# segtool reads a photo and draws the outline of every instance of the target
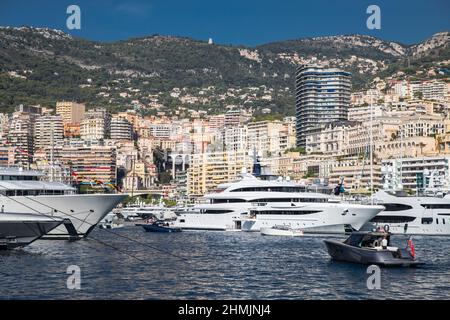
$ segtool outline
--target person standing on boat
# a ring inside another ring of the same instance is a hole
[[[387,249],[388,243],[387,236],[383,236],[383,238],[381,242],[382,249]]]

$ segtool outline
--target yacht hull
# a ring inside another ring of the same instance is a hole
[[[313,206],[306,206],[301,209],[319,210],[318,213],[304,215],[264,214],[256,214],[256,218],[244,220],[242,222],[242,231],[259,231],[263,228],[271,228],[277,225],[285,225],[293,229],[300,229],[305,233],[332,234],[344,234],[354,230],[358,230],[368,221],[377,215],[384,208],[380,206],[369,206],[338,204],[322,206],[317,205]]]
[[[6,213],[0,215],[0,249],[14,249],[28,245],[62,224],[64,220],[55,218],[50,218],[39,215],[15,214],[4,214]]]
[[[129,195],[123,194],[77,194],[75,195],[62,195],[22,196],[17,196],[6,198],[0,197],[0,205],[2,212],[11,213],[16,213],[43,214],[57,218],[69,219],[74,226],[78,238],[86,237],[98,223],[101,220],[115,207]],[[73,237],[64,225],[60,225],[43,236],[42,239],[73,239]]]

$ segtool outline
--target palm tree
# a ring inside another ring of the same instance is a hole
[[[421,142],[417,145],[419,146],[421,151],[421,155],[423,155],[423,147],[427,145],[426,144],[422,142]]]
[[[439,153],[440,153],[441,149],[442,140],[442,136],[437,136],[435,137],[436,143],[436,148]]]

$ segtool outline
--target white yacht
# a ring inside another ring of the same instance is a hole
[[[374,196],[374,201],[378,204],[383,205],[386,209],[380,213],[369,222],[364,225],[362,229],[367,231],[371,231],[378,228],[389,228],[389,231],[394,234],[421,235],[450,235],[450,197],[409,196],[400,191],[395,192],[379,191]]]
[[[166,207],[161,204],[157,205],[147,205],[143,203],[137,203],[137,204],[124,207],[118,210],[118,214],[126,220],[131,221],[149,218],[150,217],[154,217],[158,219],[164,220],[169,219],[174,219],[176,216],[173,209]]]
[[[57,227],[41,238],[46,239],[68,239],[81,238],[87,236],[96,225],[102,219],[118,204],[125,199],[128,195],[124,194],[76,194],[76,189],[68,185],[58,182],[52,182],[42,181],[43,173],[36,171],[28,170],[24,170],[17,168],[0,168],[0,214],[5,213],[15,213],[42,214],[53,217],[70,219],[74,228],[70,230],[63,225]]]
[[[325,233],[343,233],[347,231],[361,228],[363,224],[370,220],[385,207],[379,206],[353,204],[341,202],[339,198],[330,195],[331,189],[302,185],[289,181],[270,181],[258,179],[252,175],[243,173],[240,181],[222,184],[217,187],[217,192],[205,195],[204,199],[209,200],[209,204],[198,204],[179,212],[175,225],[184,229],[236,230],[249,231],[258,231],[262,228],[268,228],[278,225],[285,225],[294,228],[301,228],[304,232]]]

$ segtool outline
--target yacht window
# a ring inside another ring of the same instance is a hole
[[[244,187],[229,191],[232,192],[256,192],[260,191],[277,192],[303,192],[307,189],[304,187],[280,187],[274,186],[272,187]]]
[[[433,220],[433,218],[422,218],[422,224],[432,224]]]
[[[180,223],[185,223],[185,219],[180,219]]]
[[[408,210],[412,209],[412,206],[402,204],[394,203],[383,203],[385,204],[381,204],[386,208],[384,211],[401,211]]]
[[[294,199],[288,198],[259,198],[261,199],[257,199],[250,201],[253,202],[307,202],[320,203],[327,202],[327,199],[325,198],[292,198]]]
[[[421,204],[422,207],[429,209],[450,209],[450,204],[440,203],[436,203],[438,204]]]
[[[318,210],[301,210],[303,211],[297,210],[264,210],[262,211],[251,211],[252,214],[258,214],[277,215],[301,215],[312,214],[317,213],[322,211]]]
[[[439,221],[437,217],[436,220],[436,224],[439,224]]]
[[[211,199],[211,203],[215,204],[216,203],[234,203],[247,202],[243,199]]]
[[[405,216],[397,216],[393,215],[391,216],[375,216],[371,221],[371,222],[384,223],[407,223],[411,222],[415,220],[415,217]]]
[[[211,209],[201,209],[200,211],[201,213],[210,214],[217,214],[230,213],[234,211],[232,210],[227,210]]]

